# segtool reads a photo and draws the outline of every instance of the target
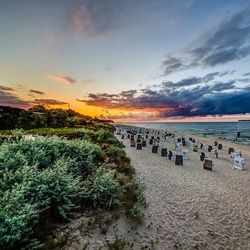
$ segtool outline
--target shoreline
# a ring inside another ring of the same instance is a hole
[[[182,135],[188,137],[196,137],[200,139],[201,140],[206,139],[219,140],[224,142],[227,144],[232,144],[236,145],[240,147],[242,146],[245,150],[250,149],[250,140],[248,144],[241,143],[238,141],[225,138],[215,135],[210,134],[206,134],[206,137],[202,136],[203,135],[193,133],[189,133],[185,131],[180,130],[169,127],[163,129],[159,128],[148,127],[144,126],[139,126],[135,124],[135,125],[128,124],[124,123],[116,123],[113,125],[118,126],[128,126],[136,128],[146,129],[159,131],[164,132],[165,132],[167,128],[168,132],[175,133],[175,134],[180,136]],[[241,138],[244,139],[249,139],[247,138]]]

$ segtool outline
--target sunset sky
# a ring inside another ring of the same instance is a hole
[[[197,0],[68,0],[0,0],[0,105],[6,105],[25,108],[38,104],[54,107],[70,108],[87,115],[100,116],[118,121],[227,121],[250,118],[250,0],[211,0],[207,1]]]

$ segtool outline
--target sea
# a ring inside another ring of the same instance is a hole
[[[238,127],[238,122],[145,122],[143,123],[136,122],[132,123],[122,123],[124,124],[142,127],[156,129],[166,130],[172,132],[176,131],[180,131],[188,133],[193,135],[208,136],[212,136],[217,138],[221,138],[230,140],[235,141],[237,137]],[[250,133],[241,134],[241,138],[236,140],[240,143],[245,144],[250,144]]]

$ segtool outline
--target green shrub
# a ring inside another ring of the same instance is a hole
[[[125,151],[119,147],[113,146],[112,145],[104,149],[105,154],[110,162],[113,163],[115,163],[116,167],[116,170],[120,173],[124,173],[129,176],[132,177],[134,174],[134,170],[130,164],[130,160],[126,155]]]
[[[72,210],[76,208],[79,204],[83,194],[82,190],[82,186],[79,178],[68,172],[68,168],[67,164],[73,164],[64,159],[60,159],[50,168],[48,168],[41,172],[32,183],[29,190],[30,202],[38,204],[38,208],[43,211],[49,208],[56,215],[58,214],[64,218],[67,218]]]
[[[121,205],[122,198],[123,194],[123,189],[119,184],[117,180],[115,180],[114,175],[112,172],[103,168],[100,168],[88,183],[86,187],[86,198],[92,200],[95,206],[106,208],[110,208],[117,205],[117,206]]]
[[[38,232],[43,228],[43,235],[51,219],[68,219],[79,205],[83,206],[83,202],[89,201],[94,207],[109,209],[125,204],[132,217],[139,217],[137,209],[143,203],[143,191],[140,187],[139,182],[134,181],[134,169],[130,166],[130,161],[123,150],[122,145],[112,133],[105,130],[95,131],[83,129],[67,128],[59,129],[36,129],[37,134],[41,133],[49,137],[38,137],[34,139],[25,139],[21,130],[12,131],[12,140],[5,136],[0,142],[0,249],[36,249],[42,246],[36,238],[44,240],[44,237]],[[103,167],[100,167],[104,162],[113,163]]]
[[[118,140],[114,135],[113,133],[109,131],[104,129],[100,129],[98,132],[97,142],[100,143],[104,143],[109,144],[122,148],[124,147],[123,143]]]
[[[29,165],[37,165],[41,169],[46,168],[55,162],[57,159],[66,158],[74,160],[74,166],[72,166],[72,170],[85,176],[89,173],[93,171],[94,166],[97,164],[101,154],[101,149],[97,146],[90,143],[86,141],[76,140],[71,140],[61,139],[57,137],[51,137],[45,138],[37,138],[33,140],[28,140],[22,139],[18,142],[14,143],[3,143],[0,149],[0,175],[1,173],[1,169],[11,169],[24,164],[25,161],[27,161]]]
[[[29,184],[25,183],[17,185],[11,189],[5,192],[0,198],[0,248],[7,249],[14,248],[15,244],[19,243],[23,240],[25,235],[28,235],[32,233],[33,226],[37,223],[39,215],[37,209],[37,204],[30,204],[26,197],[26,193],[29,188]]]
[[[129,216],[134,220],[140,223],[142,222],[145,216],[143,211],[143,207],[141,207],[136,204],[136,205],[133,206],[129,211]]]

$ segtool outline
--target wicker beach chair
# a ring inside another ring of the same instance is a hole
[[[137,148],[136,146],[137,150],[142,150],[142,144],[141,143],[137,143]]]
[[[183,156],[181,155],[176,155],[175,160],[175,165],[183,165]]]
[[[135,147],[136,144],[134,140],[131,140],[130,143],[131,147]]]
[[[161,151],[161,156],[163,157],[167,157],[168,154],[167,149],[168,148],[162,148]]]
[[[157,145],[153,145],[152,148],[152,153],[157,153],[158,151],[158,146]]]
[[[142,147],[146,147],[147,145],[145,144],[147,144],[145,139],[144,141],[143,139],[142,143]]]
[[[198,145],[194,145],[193,148],[193,152],[198,152]]]
[[[212,171],[213,165],[213,161],[211,160],[205,159],[205,163],[204,161],[203,166],[204,169]]]
[[[200,161],[204,161],[205,157],[206,157],[204,152],[201,152],[200,159]]]
[[[222,144],[218,144],[218,150],[222,150],[223,146]]]
[[[173,151],[169,151],[168,156],[169,160],[172,160],[173,153],[171,152]]]
[[[139,138],[137,138],[136,142],[139,143],[141,143],[141,139]]]

